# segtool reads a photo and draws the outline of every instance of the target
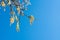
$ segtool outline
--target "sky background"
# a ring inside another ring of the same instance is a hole
[[[32,25],[29,24],[29,19],[25,17],[20,17],[21,23],[20,28],[20,32],[16,32],[16,28],[15,30],[16,27],[15,26],[17,25],[13,24],[10,28],[9,21],[9,16],[10,18],[9,14],[10,16],[8,8],[10,7],[6,7],[6,12],[3,12],[3,8],[1,6],[0,11],[0,40],[60,40],[60,0],[31,0],[32,5],[30,7],[29,5],[29,10],[25,12],[27,13],[25,14],[29,14],[27,15],[32,14],[35,18],[35,19]]]

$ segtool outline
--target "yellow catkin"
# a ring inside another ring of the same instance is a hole
[[[30,23],[31,25],[34,20],[34,16],[31,15],[30,18]]]
[[[10,18],[10,23],[13,24],[14,22],[14,18],[12,18],[14,17]]]
[[[1,5],[5,7],[5,4],[3,0],[1,3]]]
[[[17,10],[20,15],[20,7],[18,5]]]
[[[19,32],[20,31],[19,24],[18,22],[16,26],[16,31]]]

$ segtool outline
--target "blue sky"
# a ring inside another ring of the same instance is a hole
[[[32,13],[30,14],[34,15],[35,19],[33,25],[32,23],[32,27],[29,23],[29,19],[25,17],[21,17],[21,22],[22,24],[20,26],[20,32],[16,32],[15,28],[15,24],[13,24],[10,28],[9,21],[9,16],[10,18],[9,14],[10,16],[8,8],[10,7],[6,7],[6,10],[8,11],[4,12],[3,11],[2,7],[0,10],[0,40],[60,40],[60,0],[31,0],[32,5],[28,7],[30,8],[29,9],[27,13]]]

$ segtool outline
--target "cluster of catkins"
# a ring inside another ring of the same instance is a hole
[[[6,12],[5,7],[7,4],[10,8],[10,25],[12,25],[16,20],[16,30],[17,32],[20,31],[20,21],[19,16],[25,16],[30,19],[30,23],[31,25],[34,20],[34,16],[31,15],[29,16],[25,14],[24,15],[24,10],[27,10],[27,8],[30,4],[31,6],[30,0],[0,0],[0,6],[4,7],[4,12],[5,10]],[[15,13],[14,9],[13,11],[13,6],[15,6],[17,11],[17,13]],[[22,1],[22,2],[21,3],[21,1]]]

